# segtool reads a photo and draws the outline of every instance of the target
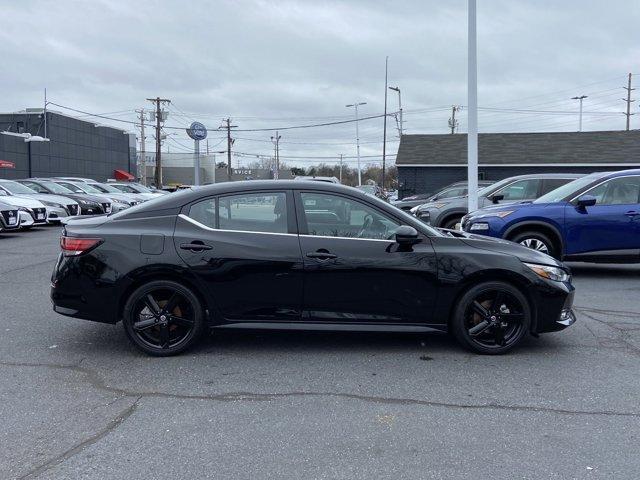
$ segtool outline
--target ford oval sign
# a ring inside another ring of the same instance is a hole
[[[202,123],[198,122],[193,122],[190,126],[186,131],[189,137],[197,141],[204,140],[207,136],[207,129]]]

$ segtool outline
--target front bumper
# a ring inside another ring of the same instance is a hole
[[[558,331],[562,330],[575,323],[576,317],[573,311],[573,305],[575,289],[570,282],[558,282],[540,279],[540,282],[533,291],[533,300],[536,312],[536,317],[535,328],[532,330],[537,333],[544,333]]]

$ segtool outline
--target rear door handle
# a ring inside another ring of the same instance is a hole
[[[635,217],[640,215],[640,212],[631,210],[633,211],[628,211],[624,214],[627,216],[631,217]]]
[[[305,255],[309,258],[312,258],[320,260],[326,260],[333,259],[337,258],[337,255],[330,253],[327,251],[318,251],[314,252],[310,252]]]
[[[207,245],[200,241],[195,241],[191,243],[182,243],[180,246],[181,249],[190,251],[195,252],[207,250],[211,250],[213,247],[209,245]]]

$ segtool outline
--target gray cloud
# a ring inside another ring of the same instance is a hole
[[[0,31],[2,110],[8,111],[41,105],[44,86],[54,102],[93,112],[125,111],[144,106],[146,97],[159,95],[173,100],[175,106],[168,124],[182,126],[195,118],[214,128],[229,114],[243,128],[272,127],[346,118],[353,113],[343,106],[356,100],[368,102],[361,115],[380,114],[383,108],[385,54],[390,56],[389,84],[401,86],[408,133],[446,133],[450,104],[466,104],[466,2],[461,0],[441,1],[224,1],[206,2],[150,1],[33,1],[3,2],[3,27]],[[481,106],[570,111],[577,110],[571,96],[588,93],[584,111],[623,111],[625,73],[639,72],[640,46],[640,3],[629,0],[608,1],[494,0],[478,2],[479,98]],[[354,125],[283,132],[283,155],[354,155]],[[575,114],[558,116],[508,111],[482,111],[479,129],[486,131],[573,130],[577,121]],[[380,155],[382,119],[361,122],[362,155]],[[263,141],[237,140],[237,150],[269,154],[269,133],[239,133],[235,136]],[[585,129],[623,128],[624,116],[585,115]],[[347,145],[300,145],[286,142],[343,143]],[[389,110],[396,109],[396,95],[390,91]],[[132,111],[118,114],[118,118],[134,120]],[[394,120],[389,124],[389,137],[396,137]],[[460,114],[461,130],[466,126],[464,109]],[[189,145],[183,134],[175,139]],[[397,143],[391,143],[388,150],[395,152]]]

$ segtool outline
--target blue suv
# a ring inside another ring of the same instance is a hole
[[[511,240],[550,255],[560,260],[571,261],[640,263],[640,169],[615,172],[601,172],[591,174],[564,185],[544,195],[530,203],[498,205],[478,210],[463,217],[462,227],[466,232]]]

